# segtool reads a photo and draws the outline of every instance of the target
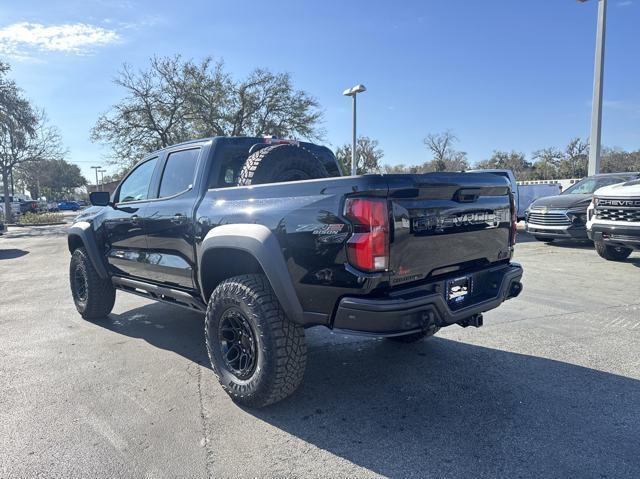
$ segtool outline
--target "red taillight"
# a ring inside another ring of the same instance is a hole
[[[352,223],[354,232],[347,244],[347,251],[349,262],[357,268],[366,271],[385,271],[389,265],[389,228],[387,204],[386,199],[357,198],[346,199],[345,208],[345,215]]]
[[[511,228],[511,235],[510,242],[511,246],[515,246],[517,237],[517,221],[518,223],[517,214],[517,207],[515,201],[515,195],[511,192],[511,211],[512,209],[511,219],[512,223]]]

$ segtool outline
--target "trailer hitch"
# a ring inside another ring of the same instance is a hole
[[[471,326],[478,328],[479,327],[483,326],[483,315],[480,313],[478,313],[456,323],[459,325],[464,328]]]

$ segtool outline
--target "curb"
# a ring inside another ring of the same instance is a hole
[[[65,222],[58,222],[54,223],[41,223],[35,224],[31,223],[25,224],[6,224],[6,226],[19,227],[27,227],[44,226],[48,226],[63,225],[68,224]]]

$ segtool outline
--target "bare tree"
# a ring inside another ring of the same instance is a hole
[[[127,95],[108,112],[100,116],[92,131],[92,140],[112,145],[114,163],[127,167],[139,159],[144,153],[192,138],[222,135],[238,136],[245,135],[273,135],[281,137],[321,138],[324,133],[319,125],[323,117],[317,101],[303,90],[294,90],[289,73],[275,74],[265,69],[255,69],[245,80],[235,81],[225,70],[222,62],[214,63],[210,57],[198,63],[175,56],[153,58],[148,69],[135,73],[126,64],[114,82],[126,90]]]
[[[357,174],[378,173],[381,169],[380,161],[384,156],[384,151],[380,148],[377,140],[365,136],[361,136],[357,138],[356,148],[358,161],[357,166]],[[350,174],[350,168],[352,157],[352,144],[345,144],[336,150],[336,157],[340,164],[343,174]]]
[[[126,90],[127,96],[108,113],[100,116],[91,133],[91,140],[108,143],[112,146],[114,158],[124,167],[129,167],[145,153],[189,139],[191,133],[188,118],[187,96],[186,94],[191,65],[183,65],[179,56],[172,58],[153,58],[149,69],[145,71],[135,72],[126,63],[113,82]]]
[[[434,157],[431,160],[423,164],[421,169],[426,172],[433,171],[456,171],[468,169],[469,165],[466,152],[460,151],[456,151],[453,147],[458,140],[456,136],[449,130],[442,133],[428,134],[423,141],[425,145]]]

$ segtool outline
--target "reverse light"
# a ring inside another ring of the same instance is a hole
[[[368,198],[348,198],[345,203],[345,215],[351,222],[353,226],[353,233],[347,244],[347,254],[350,264],[359,269],[368,272],[383,271],[389,268],[389,232],[388,209],[386,199]]]

